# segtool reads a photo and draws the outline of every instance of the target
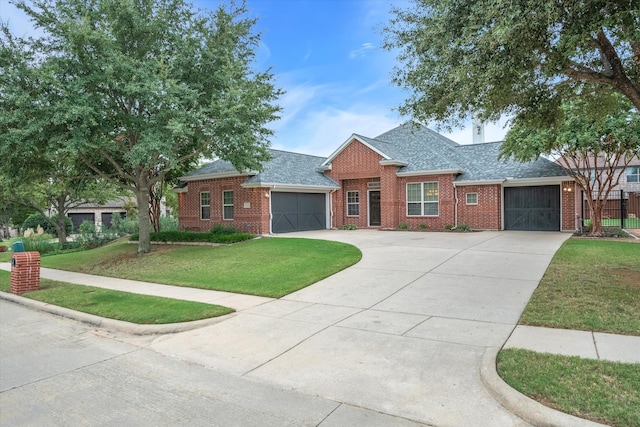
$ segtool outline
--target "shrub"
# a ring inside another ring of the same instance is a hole
[[[410,228],[408,224],[404,223],[400,223],[398,226],[398,229],[401,230],[408,230]]]
[[[45,233],[49,234],[55,237],[58,237],[57,229],[40,213],[35,213],[26,218],[22,226],[23,230],[33,229],[32,230],[36,231],[39,225],[43,229]],[[73,225],[71,219],[65,216],[65,226],[67,235],[71,234],[73,229]],[[58,214],[53,214],[50,219],[56,223],[58,219]]]
[[[66,234],[67,236],[71,234],[73,230],[73,224],[70,218],[66,216],[65,217],[65,228]],[[47,227],[45,228],[45,232],[46,232],[53,235],[53,236],[58,237],[57,229],[53,226],[48,223],[47,222]],[[55,214],[51,216],[51,220],[57,223],[58,219],[58,214]]]
[[[35,234],[30,237],[22,240],[24,246],[24,250],[27,252],[36,251],[43,254],[56,251],[58,249],[56,243],[52,241],[52,236],[47,234],[35,235]]]
[[[423,223],[421,223],[420,225],[419,223],[419,227],[421,230],[425,230],[428,229],[428,225]]]
[[[222,234],[186,231],[168,231],[166,232],[154,232],[150,233],[150,240],[153,242],[165,242],[188,243],[195,242],[218,243],[235,243],[252,239],[256,236],[246,233]],[[139,236],[137,234],[130,236],[130,241],[138,240]]]
[[[22,227],[25,231],[29,229],[36,231],[38,227],[41,227],[43,230],[48,228],[48,222],[42,214],[38,213],[34,213],[27,217],[23,223]]]
[[[345,224],[340,227],[341,230],[356,230],[359,228],[354,224]]]
[[[178,222],[177,218],[175,218],[168,216],[164,215],[159,218],[160,227],[159,225],[159,230],[162,231],[177,231],[178,229]]]
[[[76,240],[81,247],[87,249],[95,248],[103,245],[113,240],[117,237],[114,231],[108,229],[103,232],[96,228],[95,223],[91,221],[83,221],[79,228],[79,234]]]
[[[236,234],[241,233],[241,231],[231,226],[225,226],[221,224],[214,224],[210,231],[211,233],[221,235],[225,235]]]
[[[460,231],[467,232],[468,232],[472,231],[471,227],[467,224],[459,224],[456,229]]]
[[[444,228],[447,230],[451,230],[455,227],[454,226],[450,224],[446,224]]]
[[[121,236],[133,234],[138,232],[139,224],[137,220],[133,220],[128,218],[123,218],[119,215],[112,215],[112,223],[110,228],[111,232],[116,234],[116,236]]]

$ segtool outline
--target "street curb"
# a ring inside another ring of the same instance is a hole
[[[105,318],[90,314],[81,312],[31,299],[0,291],[0,299],[9,301],[29,308],[67,318],[98,327],[114,331],[124,332],[133,335],[145,335],[168,334],[187,331],[216,324],[235,316],[235,312],[223,316],[195,321],[156,325],[146,325]]]
[[[483,355],[480,367],[480,373],[481,381],[492,397],[506,409],[523,420],[537,427],[607,427],[605,425],[570,415],[548,407],[522,394],[507,384],[498,374],[496,370],[496,359],[500,349],[496,347],[490,347],[485,350]]]

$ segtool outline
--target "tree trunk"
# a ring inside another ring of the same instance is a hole
[[[591,211],[591,221],[592,229],[589,235],[594,236],[603,236],[602,223],[602,212],[605,205],[598,195],[595,200],[588,201],[588,206]]]
[[[138,210],[139,230],[139,238],[138,253],[147,253],[151,251],[150,236],[150,221],[148,209],[149,203],[149,188],[148,181],[145,176],[141,176],[136,184],[135,192],[136,196]]]
[[[59,244],[63,244],[67,242],[66,228],[65,215],[65,203],[67,198],[67,194],[63,193],[58,196],[56,200],[57,207],[55,207],[58,213],[58,217],[55,226],[57,232]]]
[[[161,183],[155,183],[149,187],[149,215],[151,223],[155,232],[160,232],[160,225],[161,203],[160,205],[161,197],[161,190],[157,190],[161,185]]]
[[[57,224],[58,240],[60,244],[63,244],[67,242],[66,227],[66,217],[63,213],[59,213],[58,216],[57,220]]]

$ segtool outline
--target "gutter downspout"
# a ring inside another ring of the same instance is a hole
[[[333,211],[333,194],[339,189],[333,189],[329,194],[329,217],[330,221],[329,225],[330,225],[329,229],[333,229],[334,212]]]
[[[454,197],[455,201],[454,206],[454,225],[453,229],[456,229],[458,225],[458,205],[459,201],[458,194],[458,187],[457,187],[454,182]]]
[[[273,235],[272,226],[273,222],[272,205],[272,200],[271,193],[275,186],[271,186],[273,187],[268,187],[268,191],[267,196],[269,199],[269,235]]]

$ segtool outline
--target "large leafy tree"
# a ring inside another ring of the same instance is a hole
[[[399,63],[394,72],[394,82],[410,92],[408,99],[400,106],[400,111],[426,122],[434,120],[448,127],[462,124],[472,111],[479,119],[496,120],[505,115],[518,118],[519,122],[532,128],[542,126],[561,117],[558,113],[563,100],[583,92],[607,94],[611,92],[620,93],[630,101],[636,110],[640,110],[640,7],[637,1],[629,0],[515,0],[413,0],[413,7],[405,9],[396,8],[391,22],[385,29],[385,48],[399,52]]]
[[[27,13],[45,36],[39,40],[17,40],[5,31],[6,44],[28,58],[25,75],[37,75],[37,80],[25,83],[26,88],[37,87],[38,98],[31,105],[32,111],[21,111],[26,120],[18,114],[10,131],[21,137],[43,138],[42,130],[52,126],[61,128],[67,133],[55,143],[72,152],[97,175],[134,192],[139,212],[139,252],[150,251],[149,190],[173,169],[195,158],[217,156],[231,162],[239,169],[260,169],[262,161],[268,159],[267,138],[273,133],[264,126],[276,118],[280,108],[273,104],[281,92],[275,88],[269,71],[257,72],[252,67],[259,35],[251,32],[256,21],[242,17],[246,11],[244,5],[220,6],[213,12],[198,11],[182,0],[36,0],[27,4],[21,1],[16,4]],[[32,95],[26,90],[14,95],[16,101]],[[18,81],[21,77],[19,71],[8,70]]]
[[[563,165],[575,180],[585,191],[585,199],[591,214],[592,227],[591,234],[597,236],[602,234],[602,222],[603,210],[610,193],[619,183],[625,169],[633,158],[640,156],[640,115],[635,112],[626,98],[614,93],[608,96],[588,94],[563,102],[557,113],[558,119],[548,126],[531,129],[526,121],[522,122],[516,118],[505,142],[501,147],[501,156],[506,157],[512,156],[521,161],[527,161],[542,155],[549,155]],[[599,108],[592,108],[598,102]]]
[[[26,208],[29,213],[40,212],[56,231],[60,243],[67,240],[65,218],[67,211],[83,203],[103,203],[116,195],[116,188],[101,179],[97,179],[90,171],[64,143],[71,133],[67,128],[51,121],[47,103],[51,97],[50,86],[45,83],[39,69],[29,66],[36,53],[20,40],[13,40],[7,33],[0,48],[0,59],[4,72],[0,74],[0,146],[1,194],[0,203],[11,212],[15,224],[21,224],[19,213]],[[59,215],[50,215],[53,211]]]

